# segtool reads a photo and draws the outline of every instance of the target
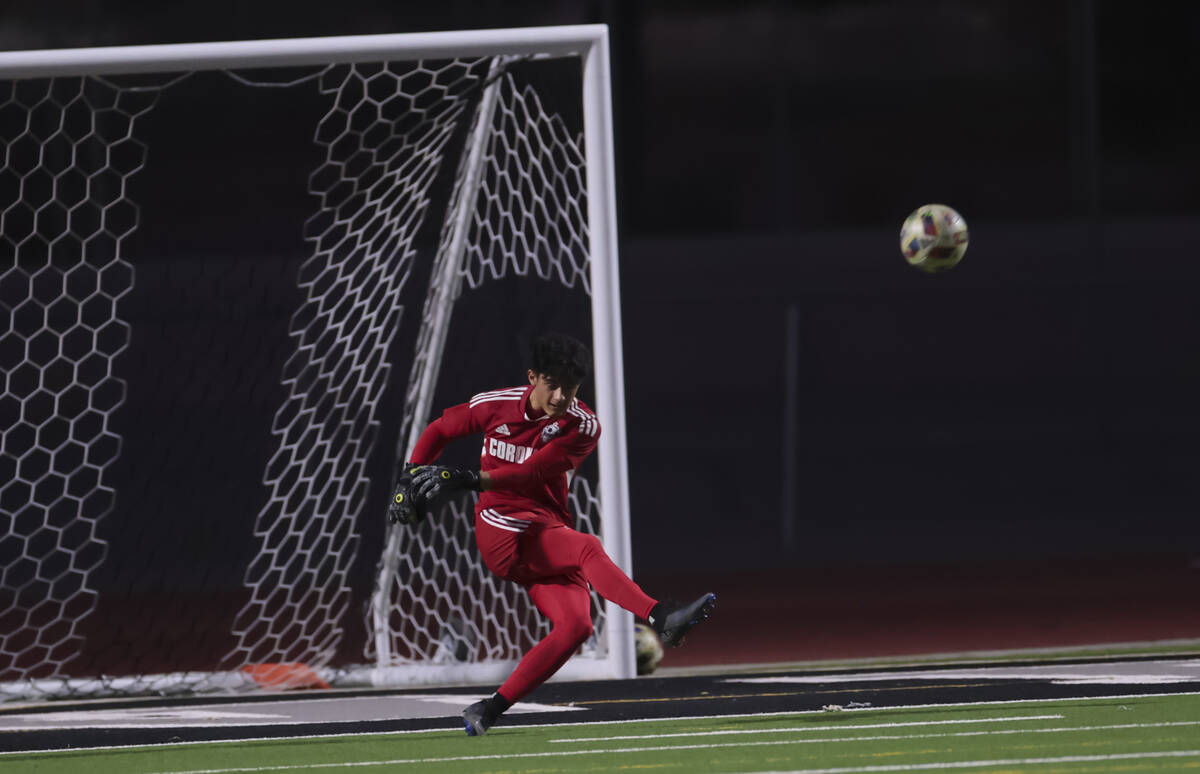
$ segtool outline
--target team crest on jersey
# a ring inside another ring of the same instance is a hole
[[[547,425],[542,431],[540,438],[541,442],[545,443],[554,438],[562,429],[560,424],[556,423],[552,423]]]

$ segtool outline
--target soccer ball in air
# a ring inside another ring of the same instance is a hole
[[[643,624],[635,624],[635,644],[637,675],[648,675],[655,671],[662,659],[664,654],[663,647],[655,631],[650,627]]]
[[[900,238],[901,251],[910,265],[929,273],[938,273],[948,270],[960,262],[968,246],[968,230],[966,222],[960,214],[950,207],[942,204],[929,204],[918,208],[906,218],[901,229]]]

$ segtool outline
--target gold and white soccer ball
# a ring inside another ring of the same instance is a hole
[[[939,273],[950,269],[961,261],[968,245],[968,227],[962,216],[952,208],[943,204],[928,204],[914,210],[905,220],[901,228],[900,239],[901,251],[910,265],[929,273]]]
[[[663,658],[664,649],[655,631],[650,627],[640,623],[635,625],[635,647],[637,671],[637,675],[647,675],[653,673]]]

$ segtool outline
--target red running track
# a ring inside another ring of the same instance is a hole
[[[1054,648],[1200,638],[1200,563],[1181,555],[1073,559],[935,566],[869,566],[845,568],[661,574],[636,573],[637,581],[653,596],[687,599],[709,590],[718,593],[718,603],[712,618],[695,629],[681,648],[668,652],[661,666],[670,667],[844,659],[1033,648]]]

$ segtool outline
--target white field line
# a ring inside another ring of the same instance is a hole
[[[382,731],[258,737],[243,739],[224,739],[141,744],[0,751],[0,760],[7,756],[64,753],[74,754],[87,751],[154,749],[164,747],[251,743],[256,742],[317,740],[394,735],[410,735],[444,733],[449,730],[462,731],[460,721],[448,719],[448,726],[424,729],[405,729]],[[847,713],[872,712],[876,713],[922,709],[984,708],[1017,704],[1035,704],[1051,702],[1085,702],[1123,700],[1172,696],[1200,696],[1200,691],[1125,694],[967,702],[953,702],[941,704],[884,705],[842,710]],[[585,720],[569,723],[521,724],[520,728],[540,728],[587,725],[621,725],[635,723],[647,724],[684,721],[713,721],[746,718],[763,718],[820,714],[829,714],[824,709],[714,715],[683,716],[667,718],[635,718],[616,720]]]
[[[1018,766],[1048,764],[1106,762],[1113,761],[1162,758],[1174,758],[1200,756],[1200,750],[1136,753],[1050,757],[1042,758],[1005,759],[935,763],[878,765],[869,766],[763,772],[759,774],[870,774],[876,772],[914,771],[925,770],[940,770],[960,768],[977,768],[999,766]]]
[[[1138,724],[1122,724],[1087,726],[1073,726],[1031,729],[998,729],[971,731],[915,734],[896,734],[849,737],[823,737],[789,740],[779,740],[777,744],[798,744],[878,741],[1008,735],[1083,732],[1102,730],[1120,730],[1124,729],[1190,726],[1200,725],[1200,721],[1172,721],[1165,722]],[[781,728],[769,730],[714,732],[644,736],[613,737],[612,740],[625,740],[654,739],[679,736],[703,736],[733,734],[757,734],[802,732],[808,730],[804,728]],[[604,739],[592,739],[586,741],[609,741]],[[850,728],[865,728],[869,726],[847,727]],[[560,742],[569,740],[550,740]]]
[[[1066,665],[993,666],[974,668],[943,668],[902,671],[865,672],[852,674],[786,675],[762,677],[740,677],[726,678],[720,682],[744,684],[839,684],[901,680],[966,680],[989,679],[1024,680],[1048,680],[1056,684],[1092,684],[1133,685],[1186,683],[1200,681],[1200,659],[1181,660],[1167,659],[1134,662],[1072,664]]]
[[[274,714],[245,712],[245,705],[225,704],[193,708],[104,709],[0,715],[0,734],[11,732],[84,729],[156,729],[186,727],[191,728],[238,728],[250,726],[266,726],[279,727],[322,724],[331,725],[369,722],[375,718],[361,717],[340,718],[332,717],[324,720],[296,719],[293,714],[278,714],[299,703],[334,702],[344,703],[354,701],[343,697],[331,699],[309,699],[261,703],[264,709],[281,706]],[[402,699],[427,704],[457,706],[487,697],[487,695],[407,694]],[[584,707],[551,705],[528,702],[519,702],[507,710],[515,715],[531,713],[586,712]],[[230,712],[216,707],[242,708],[242,712]],[[25,721],[24,726],[13,721]]]
[[[965,719],[867,724],[813,726],[802,727],[746,730],[722,730],[702,732],[687,732],[664,734],[550,739],[548,743],[573,743],[684,737],[722,735],[780,733],[819,731],[828,731],[910,727],[957,724],[966,724],[1066,719],[1062,714],[1046,715],[1018,716],[998,718]]]
[[[743,673],[744,674],[797,671],[844,671],[852,669],[909,668],[932,666],[960,667],[976,664],[989,665],[1011,661],[1038,661],[1049,662],[1068,659],[1097,658],[1115,661],[1130,657],[1169,657],[1179,655],[1189,656],[1194,655],[1200,639],[1189,638],[1138,642],[1126,642],[1081,646],[1067,646],[1048,648],[1018,648],[1002,650],[978,650],[927,654],[919,656],[874,657],[796,661],[766,662],[736,665],[717,665],[689,667],[664,667],[657,671],[665,677]]]
[[[321,769],[351,768],[472,761],[493,761],[526,758],[538,758],[686,750],[777,746],[797,742],[746,742],[697,745],[680,745],[554,752],[402,759],[371,761],[324,763],[154,772],[151,774],[253,774],[257,772]],[[850,774],[858,772],[878,772],[1041,764],[1083,762],[1096,762],[1168,757],[1200,757],[1200,750],[1185,750],[1136,753],[1118,753],[1103,755],[1066,756],[1042,758],[1003,759],[911,764],[901,764],[798,770],[789,774]]]

